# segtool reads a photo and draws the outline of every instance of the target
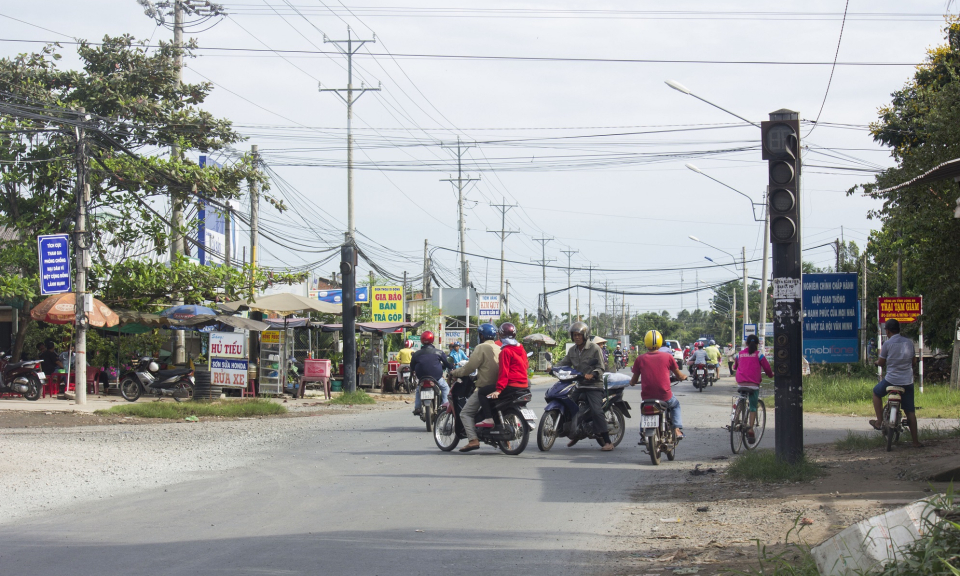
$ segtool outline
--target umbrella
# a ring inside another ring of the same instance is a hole
[[[230,312],[245,310],[264,312],[271,312],[286,315],[301,311],[315,311],[323,313],[342,314],[342,305],[329,303],[290,293],[279,293],[265,296],[261,295],[249,300],[241,300],[220,305],[223,310]]]
[[[130,310],[115,310],[116,313],[119,318],[119,323],[125,325],[140,325],[147,328],[164,327],[175,325],[179,325],[178,321],[170,317],[162,316],[158,314],[142,312]]]
[[[215,311],[209,307],[197,305],[178,305],[166,309],[160,312],[160,316],[180,320],[193,317],[199,315],[216,315]]]
[[[525,344],[541,344],[549,346],[554,346],[557,344],[555,340],[548,335],[539,333],[535,333],[527,336],[522,339]]]
[[[214,327],[215,325],[222,324],[245,330],[262,331],[270,329],[270,327],[267,323],[236,316],[218,315],[199,315],[182,321],[183,325],[195,328],[206,327]]]
[[[65,324],[74,323],[76,319],[76,294],[71,292],[52,295],[31,310],[31,316],[34,320],[58,324]],[[93,298],[93,309],[86,312],[87,320],[90,325],[95,327],[114,326],[119,323],[119,318],[112,310],[100,301]]]

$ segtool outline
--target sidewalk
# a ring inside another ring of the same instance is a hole
[[[47,397],[34,401],[29,401],[19,397],[0,397],[0,414],[5,410],[40,412],[79,412],[92,413],[97,410],[106,409],[119,403],[127,403],[122,397],[88,394],[85,405],[77,405],[71,395],[70,399],[59,399],[55,397]]]

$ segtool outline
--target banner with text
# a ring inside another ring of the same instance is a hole
[[[39,264],[41,295],[49,295],[70,292],[72,291],[69,243],[69,238],[67,234],[45,235],[38,236]]]
[[[211,332],[209,335],[209,353],[211,357],[222,358],[245,358],[245,334],[232,332]]]
[[[501,313],[500,294],[478,294],[478,316],[481,320],[486,319],[496,319],[500,317]]]
[[[858,342],[859,318],[857,293],[858,281],[858,273],[826,273],[822,274],[802,274],[803,349],[805,358],[811,363],[845,363],[859,361]]]
[[[895,319],[901,323],[914,323],[922,313],[922,297],[878,297],[878,320],[881,325],[889,319]]]
[[[237,388],[247,388],[248,366],[248,359],[211,358],[210,365],[210,370],[211,384],[214,386]]]
[[[321,301],[337,304],[342,304],[342,290],[338,289],[320,290],[311,290],[309,292],[309,297],[316,298]],[[369,287],[358,287],[355,292],[355,304],[365,304],[369,302],[368,294],[369,292]]]
[[[374,286],[372,292],[371,304],[372,322],[403,322],[403,286]]]

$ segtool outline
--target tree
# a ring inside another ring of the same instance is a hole
[[[881,108],[878,121],[870,126],[875,142],[888,146],[898,165],[877,175],[874,182],[853,188],[848,193],[853,194],[859,189],[883,201],[882,208],[871,212],[870,217],[881,220],[882,228],[870,236],[866,251],[873,268],[869,274],[867,317],[875,317],[877,295],[892,295],[890,278],[895,278],[898,258],[902,258],[904,295],[924,295],[924,329],[933,345],[944,346],[952,341],[954,324],[960,309],[960,236],[960,221],[952,217],[959,191],[956,184],[948,180],[921,186],[912,186],[880,195],[878,191],[907,181],[946,161],[960,157],[960,42],[960,21],[952,17],[944,28],[946,44],[930,49],[925,62],[918,66],[904,88],[893,93],[891,103]]]
[[[175,293],[214,294],[227,284],[223,275],[175,261],[168,272],[161,272],[158,264],[110,263],[105,252],[110,247],[127,246],[146,237],[155,255],[165,252],[172,239],[194,228],[190,223],[172,233],[156,205],[171,195],[179,204],[207,199],[215,204],[240,196],[241,182],[255,180],[267,191],[267,182],[248,157],[222,168],[202,168],[185,157],[140,157],[139,152],[176,144],[179,150],[217,152],[243,140],[228,120],[216,118],[199,108],[213,88],[209,83],[183,84],[176,82],[175,55],[190,54],[193,44],[181,48],[165,43],[149,51],[131,36],[105,37],[100,47],[81,41],[77,50],[81,61],[80,70],[59,70],[57,45],[49,45],[39,52],[0,60],[0,227],[13,231],[16,240],[5,243],[0,251],[0,298],[20,306],[20,329],[14,354],[19,357],[32,306],[37,302],[37,234],[71,232],[76,210],[77,153],[83,151],[89,158],[87,179],[91,188],[89,234],[83,239],[90,243],[93,262],[89,284],[99,290],[113,285],[115,299],[135,300],[136,288],[114,271],[137,268],[149,288],[148,302],[165,289],[171,299]],[[282,211],[283,204],[265,193],[264,198]],[[85,128],[86,138],[78,146],[79,127]],[[264,280],[259,278],[247,284],[248,290]],[[120,284],[132,289],[120,295]]]

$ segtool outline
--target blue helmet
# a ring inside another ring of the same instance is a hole
[[[491,340],[496,338],[498,334],[498,328],[494,324],[490,323],[484,323],[479,326],[478,330],[479,340],[482,342],[487,340]]]

